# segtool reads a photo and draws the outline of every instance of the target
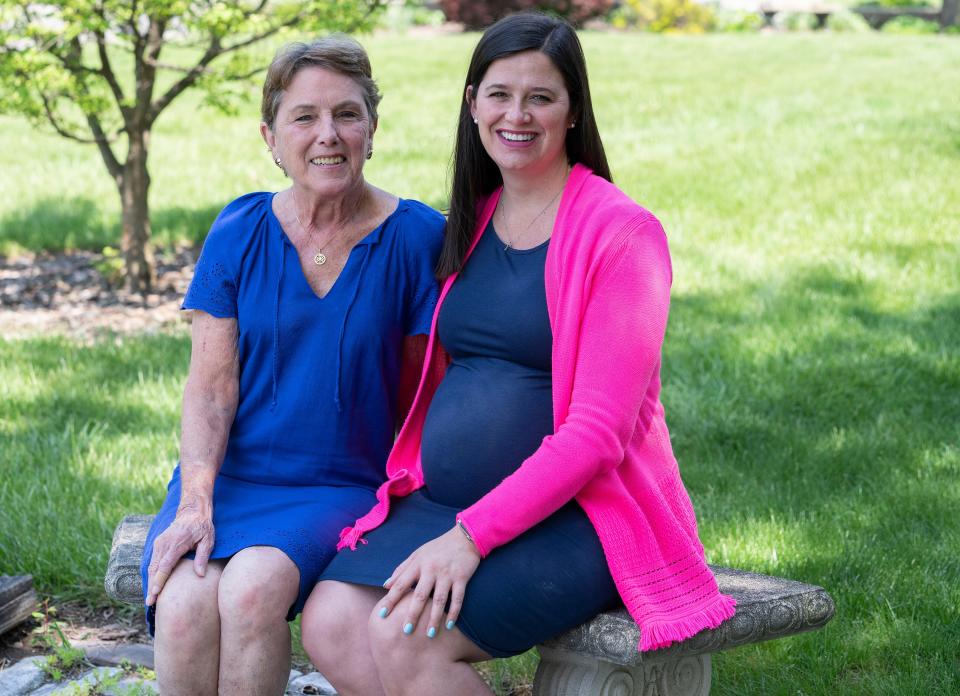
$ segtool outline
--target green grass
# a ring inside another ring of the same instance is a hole
[[[960,41],[942,37],[830,35],[666,37],[584,35],[600,125],[619,186],[662,217],[670,239],[676,279],[664,361],[664,400],[678,459],[697,509],[703,540],[713,562],[807,581],[827,587],[837,602],[837,617],[821,632],[744,648],[715,657],[714,694],[946,694],[960,692],[960,330],[960,75]],[[158,508],[177,447],[177,412],[189,349],[185,335],[102,340],[89,348],[56,338],[0,342],[0,573],[33,572],[42,591],[102,602],[100,584],[112,529],[122,514]],[[449,148],[464,67],[475,35],[425,40],[382,37],[366,40],[385,95],[370,180],[397,193],[443,206]],[[94,152],[3,117],[0,122],[0,250],[102,246],[115,243],[117,197]],[[259,140],[255,102],[235,119],[197,110],[189,98],[160,120],[154,140],[152,205],[156,235],[162,243],[200,240],[217,209],[240,192],[284,186]],[[529,679],[534,662],[526,656],[490,670],[496,680]]]

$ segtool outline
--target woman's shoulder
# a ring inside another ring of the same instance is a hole
[[[599,248],[616,249],[630,240],[633,244],[653,242],[658,245],[667,243],[662,223],[655,215],[610,181],[595,174],[585,167],[578,167],[579,178],[573,201],[570,206],[570,216],[566,224],[592,240]]]
[[[267,230],[267,218],[271,210],[273,192],[257,192],[243,195],[227,204],[220,212],[212,224],[204,241],[201,257],[207,263],[215,262],[224,264],[234,272],[238,270],[248,251]]]
[[[263,221],[271,212],[273,198],[275,194],[271,192],[253,192],[241,196],[228,203],[218,214],[211,227],[211,234],[241,235],[250,233],[257,228],[257,223]]]
[[[417,200],[411,199],[401,199],[393,216],[396,223],[394,227],[404,247],[412,251],[421,251],[425,249],[438,252],[442,242],[446,221],[445,217],[441,213],[429,206]]]

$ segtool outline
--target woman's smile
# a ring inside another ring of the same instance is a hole
[[[571,122],[570,98],[562,75],[547,56],[538,51],[526,51],[493,61],[478,86],[471,86],[466,95],[484,147],[501,171],[537,175],[562,168],[566,163],[566,134]]]

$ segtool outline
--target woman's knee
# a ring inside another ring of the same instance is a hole
[[[220,580],[218,594],[218,606],[221,620],[235,629],[246,627],[253,631],[278,620],[284,620],[299,591],[299,570],[287,555],[275,548],[263,547],[251,547],[238,553],[226,564]]]
[[[404,680],[406,673],[416,673],[419,668],[419,663],[431,650],[433,641],[427,638],[424,633],[426,626],[419,630],[420,626],[415,626],[412,631],[404,631],[407,602],[402,600],[386,618],[382,616],[378,606],[367,617],[367,635],[375,663],[383,676],[389,680]]]
[[[304,648],[315,665],[324,673],[324,665],[329,669],[333,668],[357,649],[355,637],[363,635],[368,615],[377,599],[377,593],[370,589],[335,581],[324,581],[317,584],[306,602],[301,622],[301,636]]]
[[[209,564],[206,575],[202,578],[193,571],[193,560],[183,559],[176,567],[157,598],[156,617],[158,637],[175,639],[179,643],[185,644],[195,640],[205,641],[208,633],[219,633],[218,591],[220,575],[220,569],[216,563]]]

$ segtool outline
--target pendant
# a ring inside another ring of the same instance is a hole
[[[315,255],[313,260],[316,265],[321,266],[326,263],[327,259],[326,255],[322,251],[318,251]]]

